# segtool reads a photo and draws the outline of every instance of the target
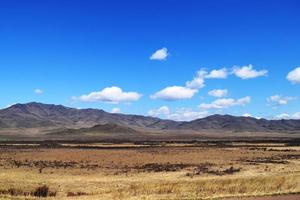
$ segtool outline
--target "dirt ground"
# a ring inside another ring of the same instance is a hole
[[[300,146],[281,143],[237,143],[175,143],[137,144],[126,143],[120,144],[97,143],[89,144],[22,144],[0,144],[0,199],[9,199],[13,197],[17,199],[35,199],[36,189],[44,185],[50,188],[45,199],[54,199],[206,199],[213,198],[241,199],[250,200],[254,199],[273,200],[297,199],[300,195],[282,196],[269,196],[296,193],[300,193]],[[252,198],[241,198],[245,196],[257,196]]]

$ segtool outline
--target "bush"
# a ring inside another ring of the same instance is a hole
[[[50,196],[51,197],[56,196],[56,192],[54,192],[50,191],[48,186],[45,185],[37,187],[33,193],[32,192],[33,196],[40,197],[46,197]]]

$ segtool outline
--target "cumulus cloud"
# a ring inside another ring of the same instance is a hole
[[[283,113],[276,116],[275,115],[275,119],[300,119],[300,112],[297,112],[293,114]]]
[[[186,87],[188,88],[195,89],[199,89],[204,87],[205,86],[204,82],[205,82],[204,78],[207,73],[205,70],[199,70],[196,75],[193,79],[194,80],[188,81],[186,83]]]
[[[208,74],[204,77],[206,78],[221,79],[226,79],[228,74],[227,71],[227,69],[225,68],[224,68],[217,70],[213,70]]]
[[[207,117],[210,114],[206,111],[193,111],[192,109],[184,108],[180,108],[182,109],[178,109],[176,112],[169,114],[167,118],[172,120],[179,121],[190,121],[201,118]]]
[[[121,88],[114,86],[110,87],[107,87],[100,91],[92,92],[86,95],[83,95],[75,99],[79,99],[80,101],[87,102],[100,102],[98,101],[113,103],[127,102],[131,102],[139,100],[142,95],[136,92],[124,92]]]
[[[168,115],[170,114],[170,110],[167,106],[163,106],[157,109],[150,110],[148,113],[149,116],[156,117],[163,115]]]
[[[112,113],[120,113],[121,111],[121,109],[116,107],[112,109],[111,112]]]
[[[226,98],[218,99],[212,102],[213,103],[206,104],[208,103],[203,103],[199,105],[200,108],[205,110],[210,109],[221,109],[228,108],[234,106],[243,106],[251,102],[251,97],[247,96],[246,97],[238,99]]]
[[[184,86],[173,86],[167,87],[150,96],[153,99],[176,100],[183,99],[189,99],[193,97],[199,90],[205,86],[205,79],[223,79],[227,78],[230,74],[234,74],[242,79],[246,79],[255,78],[260,76],[264,76],[269,72],[266,70],[255,70],[251,64],[247,66],[238,67],[234,67],[231,73],[225,68],[218,69],[214,69],[209,72],[204,69],[199,70],[196,75],[191,81],[187,81]],[[223,90],[224,91],[213,91],[209,94],[216,97],[223,97],[227,95],[227,91]]]
[[[223,69],[215,69],[209,72],[209,73],[204,69],[198,70],[196,76],[192,79],[194,80],[188,81],[186,83],[186,87],[193,89],[199,89],[204,87],[205,85],[205,79],[223,79],[227,78],[227,69],[225,68],[221,68]]]
[[[250,103],[251,99],[251,97],[247,96],[243,98],[241,98],[235,101],[236,103],[236,105],[242,105],[243,106],[249,103]]]
[[[204,87],[205,85],[205,79],[223,79],[227,78],[227,70],[224,68],[220,69],[215,69],[211,71],[208,73],[206,70],[202,69],[198,71],[197,72],[196,76],[192,79],[194,80],[188,81],[186,83],[186,87],[193,89],[199,89]]]
[[[233,68],[233,72],[232,73],[236,75],[238,77],[242,79],[249,79],[258,77],[267,75],[268,71],[266,70],[257,70],[253,69],[253,67],[251,64],[247,66],[237,67],[237,66]]]
[[[43,90],[38,88],[34,90],[34,93],[38,95],[39,95],[43,94]]]
[[[151,95],[151,98],[154,99],[161,99],[170,101],[182,99],[189,99],[193,97],[195,93],[199,92],[195,89],[179,86],[169,86],[171,87],[167,87],[157,92],[153,95]]]
[[[284,105],[288,104],[289,101],[297,99],[294,97],[287,97],[279,95],[274,95],[272,96],[271,96],[267,98],[267,103],[268,101],[269,105],[273,106],[276,105],[274,106]]]
[[[166,60],[168,56],[169,55],[168,50],[167,48],[162,48],[157,50],[150,56],[150,60]]]
[[[166,106],[162,106],[161,108],[155,109],[149,111],[148,114],[149,115],[153,117],[160,117],[172,120],[179,121],[189,121],[205,117],[209,115],[210,114],[206,111],[193,111],[192,109],[186,108],[180,108],[173,112]]]
[[[227,96],[228,92],[228,90],[226,89],[215,89],[210,91],[207,93],[211,96],[220,98],[223,97]]]
[[[300,83],[300,67],[298,67],[296,68],[290,72],[288,74],[286,78],[292,83],[294,84],[299,83]]]
[[[191,81],[187,81],[184,86],[173,86],[167,87],[157,92],[153,95],[149,96],[153,99],[173,100],[188,99],[192,98],[199,90],[199,89],[204,87],[205,85],[205,79],[208,78],[224,78],[228,75],[224,75],[224,73],[227,73],[225,67],[224,69],[216,70],[212,70],[209,74],[206,70],[202,69],[198,71],[197,71],[196,75]]]

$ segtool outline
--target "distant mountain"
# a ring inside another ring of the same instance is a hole
[[[32,102],[33,103],[21,104],[16,104],[8,108],[0,110],[0,128],[22,128],[59,127],[78,128],[91,127],[100,124],[105,124],[109,123],[124,126],[140,128],[156,128],[161,129],[165,127],[174,127],[179,123],[169,120],[162,120],[157,118],[134,115],[116,114],[108,113],[102,110],[94,109],[76,109],[67,107],[60,105],[54,105],[38,103]]]
[[[262,132],[268,131],[300,131],[300,120],[291,120],[293,119],[287,120],[267,120],[262,118],[258,119],[250,117],[239,117],[228,115],[212,115],[205,118],[199,119],[189,122],[185,122],[179,125],[178,129],[186,129],[190,130],[209,129],[219,130],[238,131]]]
[[[20,104],[16,104],[8,108],[0,110],[0,129],[24,129],[29,128],[53,130],[60,130],[79,133],[82,132],[105,132],[109,133],[116,132],[121,132],[125,133],[134,132],[141,130],[144,132],[156,130],[165,131],[192,131],[215,130],[222,131],[245,132],[300,132],[300,120],[273,120],[259,119],[248,117],[239,117],[228,115],[213,115],[208,117],[187,122],[178,122],[170,120],[165,120],[157,118],[136,115],[116,114],[109,113],[102,110],[94,109],[76,109],[67,107],[60,105],[54,105],[38,103],[32,102],[34,103]]]

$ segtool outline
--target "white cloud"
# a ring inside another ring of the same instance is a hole
[[[151,55],[150,60],[166,60],[166,58],[167,58],[169,54],[167,48],[162,48],[157,50]]]
[[[205,86],[204,82],[205,82],[204,78],[207,73],[205,70],[199,70],[196,75],[192,81],[187,81],[186,83],[186,87],[192,89],[199,89],[204,87]]]
[[[12,106],[18,104],[16,103],[11,103],[13,104],[9,104],[4,107],[4,108],[8,108]]]
[[[218,97],[218,98],[227,96],[228,92],[228,90],[226,89],[215,89],[208,92],[209,95],[214,97]]]
[[[297,112],[293,114],[283,113],[276,116],[275,115],[275,119],[300,119],[300,112]]]
[[[254,69],[252,65],[240,67],[234,67],[232,73],[228,73],[227,68],[215,69],[209,72],[209,73],[204,69],[199,70],[196,75],[191,81],[187,81],[184,86],[173,86],[167,87],[161,90],[150,96],[153,99],[174,100],[185,99],[189,99],[193,97],[199,90],[205,86],[205,79],[225,79],[230,74],[234,74],[238,77],[244,79],[248,79],[266,75],[269,72],[266,70],[262,70],[258,71]],[[212,91],[208,94],[216,97],[223,97],[227,95],[227,90],[218,91]]]
[[[246,97],[235,100],[236,99],[228,98],[218,99],[209,104],[205,103],[200,104],[200,108],[205,110],[208,109],[222,109],[234,106],[243,106],[249,103],[250,103],[251,99],[249,96],[246,96]]]
[[[254,78],[260,76],[266,75],[268,70],[264,70],[258,71],[253,69],[252,65],[248,65],[250,66],[236,67],[234,68],[232,73],[228,73],[228,71],[226,68],[216,69],[213,70],[208,73],[205,69],[200,69],[192,80],[185,83],[185,86],[173,86],[167,87],[150,96],[153,100],[154,99],[175,100],[192,98],[199,90],[205,86],[205,79],[224,79],[228,77],[228,75],[233,74],[243,79]],[[220,90],[216,91],[210,91],[209,95],[217,97],[223,97],[227,95],[228,91],[226,90]]]
[[[100,101],[112,103],[128,102],[137,101],[142,95],[136,92],[123,92],[121,88],[114,86],[110,87],[107,87],[100,91],[96,92],[91,92],[90,94],[79,96],[81,97],[75,99],[78,99],[84,102],[96,102]]]
[[[246,97],[238,99],[237,101],[236,99],[236,105],[242,105],[243,106],[249,103],[250,103],[251,99],[251,97],[247,96]]]
[[[209,115],[210,114],[206,111],[193,111],[192,109],[186,108],[182,108],[178,109],[174,112],[170,112],[172,111],[166,106],[162,106],[161,108],[155,109],[149,111],[148,114],[149,115],[153,117],[161,117],[167,119],[178,121],[189,121],[205,117]]]
[[[195,93],[199,92],[198,91],[194,89],[186,88],[188,87],[176,86],[172,86],[164,88],[160,91],[157,92],[153,95],[151,95],[152,100],[153,99],[160,99],[172,101],[173,100],[185,99],[189,99],[193,97]]]
[[[204,87],[205,85],[205,79],[223,79],[227,78],[227,70],[226,68],[222,68],[222,69],[215,70],[217,69],[212,70],[209,74],[206,70],[202,69],[198,71],[196,75],[192,81],[187,81],[186,83],[186,87],[193,89],[199,89]]]
[[[228,72],[227,74],[227,69],[225,68],[224,68],[217,70],[213,70],[208,74],[204,77],[206,78],[219,79],[223,79],[227,78]]]
[[[271,96],[267,98],[267,102],[271,105],[276,105],[274,106],[280,105],[284,105],[288,104],[289,101],[297,99],[294,97],[286,97],[279,95],[274,95],[272,96]]]
[[[296,68],[290,72],[288,74],[286,78],[292,83],[294,84],[299,83],[300,83],[300,67],[298,67]]]
[[[34,90],[34,93],[38,95],[39,95],[43,94],[43,90],[37,88],[37,89]]]
[[[204,69],[198,70],[196,76],[192,79],[194,80],[188,81],[186,82],[185,86],[173,86],[167,87],[157,92],[153,95],[149,96],[153,99],[173,100],[188,99],[192,98],[199,90],[201,88],[205,86],[204,81],[205,83],[205,78],[224,78],[228,75],[224,75],[224,73],[227,73],[225,68],[218,70],[212,70],[210,74],[208,74]]]
[[[179,121],[190,121],[201,118],[207,117],[210,114],[206,111],[194,111],[190,109],[184,108],[177,110],[176,112],[168,115],[167,118],[172,120]]]
[[[156,117],[163,115],[168,115],[170,114],[170,110],[167,106],[163,106],[157,109],[150,110],[148,113],[149,116]]]
[[[121,109],[116,107],[117,108],[113,108],[111,111],[111,113],[120,113],[121,111]]]
[[[238,77],[242,79],[249,79],[267,75],[268,71],[266,70],[260,70],[258,71],[252,68],[254,67],[250,64],[251,65],[239,67],[234,67],[233,70],[233,74],[234,74]]]
[[[245,113],[241,116],[246,117],[252,117],[252,115],[248,113]]]
[[[277,119],[286,119],[290,118],[290,115],[286,113],[282,113],[274,117]]]

